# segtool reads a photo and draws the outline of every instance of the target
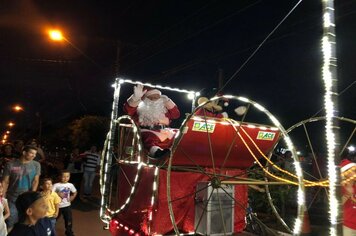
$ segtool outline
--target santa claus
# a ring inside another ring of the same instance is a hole
[[[179,118],[180,112],[175,103],[165,95],[162,95],[158,89],[144,90],[142,84],[137,84],[134,88],[134,92],[128,99],[124,106],[124,111],[134,119],[141,129],[141,136],[144,147],[149,153],[149,156],[156,159],[160,159],[170,154],[170,148],[173,142],[173,138],[175,134],[171,129],[168,129],[171,120]]]

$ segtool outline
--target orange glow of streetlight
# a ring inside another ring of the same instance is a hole
[[[15,105],[13,108],[14,111],[19,112],[24,110],[23,107],[22,107],[19,105]]]
[[[10,131],[8,130],[7,129],[6,134],[10,134]]]
[[[9,127],[13,127],[15,124],[16,123],[10,122],[8,124]]]
[[[59,30],[49,30],[48,32],[50,39],[54,40],[55,41],[60,41],[64,40],[64,38],[61,31]]]
[[[2,142],[4,145],[6,142],[6,140],[3,139]]]

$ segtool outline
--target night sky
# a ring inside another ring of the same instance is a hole
[[[1,1],[0,14],[0,115],[0,131],[6,130],[5,123],[13,120],[29,130],[36,130],[40,116],[45,129],[54,128],[85,114],[110,116],[113,91],[111,87],[115,77],[115,68],[119,68],[119,75],[126,78],[197,91],[218,86],[218,71],[223,70],[226,82],[293,7],[298,1],[273,0],[217,1],[206,0],[184,1],[170,0],[82,1],[15,0]],[[223,93],[245,96],[260,103],[278,117],[286,128],[297,122],[310,117],[322,108],[323,85],[320,74],[322,58],[320,50],[322,8],[319,0],[304,0],[261,48],[251,60],[224,89]],[[337,45],[339,92],[351,85],[339,98],[340,116],[356,119],[356,87],[355,82],[356,69],[354,56],[356,52],[356,2],[352,0],[337,1],[336,9]],[[60,28],[74,47],[67,43],[49,41],[45,31],[50,27]],[[23,114],[14,114],[9,107],[18,103],[25,107]],[[118,47],[120,49],[119,66],[115,65]]]

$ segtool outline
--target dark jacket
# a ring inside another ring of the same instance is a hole
[[[47,218],[42,218],[34,225],[28,225],[21,223],[17,223],[12,230],[8,235],[9,236],[21,236],[19,235],[28,236],[55,236],[55,231],[52,227],[50,220]]]

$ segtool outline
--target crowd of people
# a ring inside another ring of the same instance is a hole
[[[73,230],[73,221],[71,209],[71,203],[76,199],[80,199],[79,196],[81,185],[85,186],[81,198],[86,198],[90,197],[92,193],[93,183],[100,164],[100,155],[95,145],[92,145],[89,150],[81,153],[78,148],[73,148],[71,153],[62,157],[62,165],[57,165],[47,159],[45,153],[35,139],[24,145],[24,141],[18,140],[12,143],[6,143],[1,146],[0,151],[1,174],[0,191],[0,236],[7,235],[34,235],[39,236],[46,235],[56,235],[55,226],[58,218],[63,216],[65,228],[65,235],[70,236],[74,235]]]

